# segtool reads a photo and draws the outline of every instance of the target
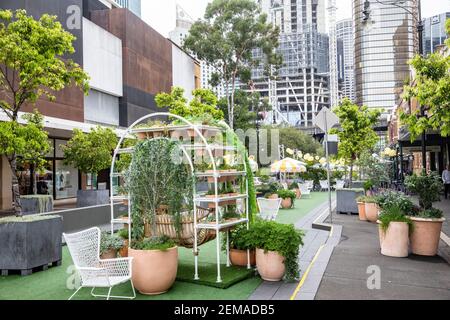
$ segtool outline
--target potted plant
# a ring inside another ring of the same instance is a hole
[[[176,278],[178,262],[178,248],[175,241],[162,234],[158,233],[157,220],[158,211],[161,205],[168,205],[167,213],[171,215],[176,231],[180,234],[182,214],[186,207],[192,206],[194,180],[187,165],[181,161],[174,161],[174,155],[180,155],[180,143],[163,137],[139,141],[135,148],[132,162],[126,176],[126,182],[131,198],[132,225],[131,244],[127,255],[134,258],[133,263],[132,278],[135,286],[142,294],[153,295],[163,293],[170,289]]]
[[[372,194],[372,190],[374,186],[374,184],[372,180],[370,179],[365,181],[364,181],[363,185],[364,191],[367,196],[371,196]]]
[[[265,198],[274,199],[278,199],[278,196],[277,191],[281,189],[283,187],[277,182],[268,182],[270,183],[266,183],[259,187],[258,187],[257,191],[261,193]]]
[[[124,241],[120,236],[116,235],[111,235],[111,234],[107,232],[103,232],[101,235],[100,248],[100,259],[113,259],[117,257],[117,253],[124,245]]]
[[[103,128],[99,127],[92,129],[89,133],[85,133],[79,129],[75,129],[72,137],[63,148],[65,158],[64,162],[77,168],[83,173],[91,177],[90,186],[90,190],[78,190],[77,195],[77,207],[83,207],[109,203],[109,190],[94,190],[94,177],[102,170],[109,168],[111,165],[113,151],[117,143],[117,138],[114,132],[108,128]]]
[[[232,265],[246,267],[248,262],[247,250],[249,250],[250,256],[250,265],[252,266],[256,265],[256,256],[255,249],[252,243],[252,234],[251,230],[246,228],[248,227],[244,224],[241,224],[229,232],[229,238],[230,260]],[[226,244],[226,239],[224,239],[224,247]]]
[[[278,190],[277,193],[278,197],[282,198],[282,200],[281,205],[283,209],[290,209],[294,207],[294,202],[296,198],[296,194],[294,191],[282,189],[283,190]]]
[[[227,205],[225,209],[223,214],[222,215],[222,219],[226,221],[235,221],[240,219],[241,217],[241,216],[236,210],[236,206],[234,205]]]
[[[118,232],[118,236],[123,239],[123,244],[122,248],[119,249],[119,255],[122,257],[128,257],[129,239],[129,234],[128,227],[122,229]]]
[[[302,238],[303,234],[300,230],[296,230],[294,225],[281,224],[274,221],[256,221],[251,228],[251,245],[256,248],[256,261],[257,269],[262,279],[269,281],[280,281],[283,277],[287,280],[293,280],[297,278],[299,274],[298,261],[299,246],[303,244]]]
[[[296,194],[296,198],[299,199],[301,198],[301,192],[299,186],[297,182],[294,182],[290,184],[289,189],[290,190],[294,191]]]
[[[381,249],[381,253],[384,255],[394,257],[407,257],[409,252],[409,234],[412,229],[412,222],[410,218],[406,216],[401,208],[397,205],[393,205],[384,208],[379,217],[379,230]]]
[[[365,213],[366,217],[369,222],[374,222],[374,223],[378,221],[379,208],[377,204],[376,199],[374,196],[367,196],[365,199]]]
[[[358,209],[359,220],[363,221],[367,221],[367,219],[365,211],[365,204],[367,197],[365,196],[360,196],[356,199],[357,203]]]
[[[417,175],[408,176],[405,180],[405,185],[408,190],[417,194],[419,198],[420,209],[410,216],[414,226],[411,236],[411,249],[414,254],[426,256],[435,256],[437,253],[442,225],[445,220],[441,211],[432,207],[434,201],[440,201],[440,193],[443,187],[440,177],[436,174],[426,175],[425,173],[419,176]]]

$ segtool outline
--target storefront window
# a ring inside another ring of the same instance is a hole
[[[64,165],[63,160],[55,160],[56,168],[55,175],[56,195],[56,199],[63,199],[72,198],[77,196],[78,184],[78,170],[68,165]]]

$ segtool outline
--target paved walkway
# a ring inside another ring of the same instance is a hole
[[[412,255],[407,258],[392,258],[381,255],[378,233],[378,225],[367,222],[359,221],[357,216],[337,215],[333,223],[343,226],[341,241],[334,250],[315,298],[320,300],[327,299],[356,299],[360,300],[389,299],[450,299],[450,266],[442,257],[423,257]],[[368,290],[367,282],[369,277],[368,266],[379,266],[381,285],[379,289]],[[441,243],[442,247],[446,245]]]
[[[330,237],[330,232],[311,228],[312,224],[319,219],[327,214],[328,210],[328,202],[324,202],[309,213],[295,224],[296,228],[307,232],[303,240],[304,244],[299,253],[300,282],[270,282],[264,281],[249,298],[251,300],[313,300],[332,251],[332,247],[331,243],[337,243],[341,233],[336,232],[334,237]],[[333,207],[335,203],[333,199]],[[317,254],[320,250],[320,255]]]

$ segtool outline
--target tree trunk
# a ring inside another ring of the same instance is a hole
[[[352,161],[350,165],[349,182],[349,187],[352,188],[353,184],[353,163]]]
[[[234,107],[235,89],[235,77],[233,77],[232,82],[232,89],[231,96],[230,111],[231,109],[230,118],[230,127],[233,131],[234,127]]]
[[[9,160],[9,162],[12,174],[12,178],[11,182],[12,188],[12,195],[13,199],[12,203],[15,215],[18,217],[22,217],[22,209],[20,201],[20,194],[19,183],[18,181],[16,172],[17,168],[16,156],[14,153]]]

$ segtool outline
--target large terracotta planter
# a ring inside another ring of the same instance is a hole
[[[365,215],[367,220],[371,222],[376,222],[378,219],[379,206],[375,203],[365,203]]]
[[[417,255],[428,256],[435,256],[437,253],[439,244],[442,225],[445,220],[444,218],[440,219],[430,219],[414,217],[409,217],[413,222],[413,231],[410,237],[411,245],[411,252]]]
[[[284,209],[288,209],[292,208],[292,199],[290,198],[285,198],[287,199],[282,199],[281,206]]]
[[[363,202],[357,202],[358,208],[359,220],[363,221],[367,221],[367,219],[365,209],[365,203]]]
[[[283,276],[284,276],[286,271],[284,262],[285,258],[276,252],[270,251],[265,253],[263,249],[256,249],[256,263],[258,272],[263,280],[270,281],[274,282],[282,280]]]
[[[230,260],[232,264],[233,265],[238,266],[247,267],[247,250],[230,249]],[[255,250],[250,250],[250,265],[252,266],[256,265],[256,255]]]
[[[301,198],[301,193],[300,189],[293,189],[292,192],[293,190],[296,194],[296,198],[299,199]]]
[[[169,290],[175,281],[177,273],[178,259],[178,246],[165,251],[157,250],[136,250],[129,248],[128,252],[128,256],[133,258],[132,269],[132,280],[134,285],[139,292],[145,295],[154,295],[161,294]]]
[[[378,228],[379,232],[379,238],[380,248],[381,248],[385,235],[385,234],[382,229],[381,226],[381,221],[378,220],[377,223],[379,226]]]
[[[409,253],[409,228],[407,222],[390,222],[388,229],[387,229],[385,233],[382,229],[381,224],[379,224],[380,234],[381,253],[386,256],[395,257],[407,257]]]

